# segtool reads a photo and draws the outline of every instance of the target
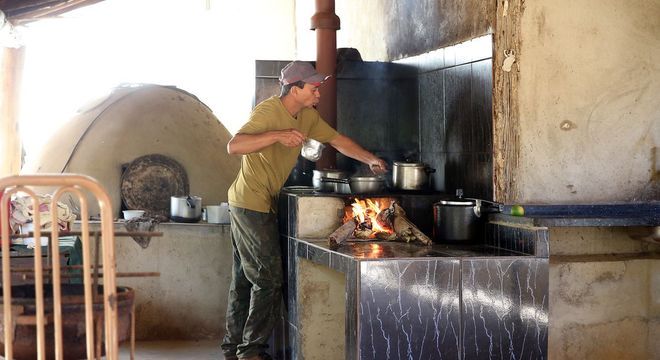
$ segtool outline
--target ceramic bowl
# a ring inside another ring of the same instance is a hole
[[[141,217],[144,215],[145,211],[143,210],[124,210],[123,212],[124,218],[125,220],[129,220]]]

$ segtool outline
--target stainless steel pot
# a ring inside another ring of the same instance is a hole
[[[435,172],[435,169],[430,168],[429,166],[423,163],[393,162],[393,170],[392,179],[394,188],[405,190],[422,190],[429,187],[429,174]]]
[[[324,169],[322,170],[313,170],[313,174],[312,181],[314,190],[322,192],[331,192],[342,193],[342,191],[346,191],[346,193],[350,193],[350,189],[349,189],[347,184],[328,182],[322,181],[322,178],[340,179],[347,178],[348,174],[346,171],[333,169]]]
[[[385,179],[380,176],[353,176],[347,179],[342,179],[322,178],[322,182],[327,182],[341,184],[348,184],[349,188],[347,193],[344,188],[338,193],[347,194],[367,194],[380,193],[385,190]]]
[[[179,222],[192,223],[200,221],[202,217],[202,198],[197,196],[172,196],[170,204],[170,217],[172,221]]]
[[[441,200],[433,205],[434,220],[433,233],[433,241],[441,243],[469,243],[478,241],[483,237],[486,219],[486,213],[497,212],[502,211],[503,205],[485,200],[458,197],[458,198],[447,200]]]

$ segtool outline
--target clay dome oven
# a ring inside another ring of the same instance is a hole
[[[118,216],[122,203],[122,173],[137,159],[169,159],[159,164],[176,163],[180,166],[163,167],[173,172],[162,175],[178,179],[165,179],[170,186],[164,186],[163,181],[143,184],[138,188],[160,194],[167,199],[173,195],[183,195],[169,192],[185,190],[192,194],[202,197],[204,205],[227,201],[227,191],[240,167],[240,157],[227,155],[226,147],[231,135],[215,116],[209,108],[193,95],[175,87],[152,85],[117,87],[110,95],[75,116],[57,131],[46,143],[40,156],[33,162],[27,164],[21,173],[80,173],[97,179],[106,189],[111,197],[114,216]],[[90,203],[89,215],[99,214],[98,205]]]

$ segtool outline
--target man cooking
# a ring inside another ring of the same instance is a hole
[[[328,78],[317,73],[309,62],[293,61],[282,69],[280,78],[281,93],[258,104],[252,112],[249,120],[227,144],[228,154],[242,154],[241,170],[228,192],[230,209],[233,252],[232,282],[229,289],[226,329],[226,335],[221,346],[226,359],[270,359],[264,351],[280,310],[282,277],[281,258],[275,207],[277,195],[295,165],[303,142],[308,138],[328,143],[343,154],[368,165],[374,173],[383,173],[388,169],[385,162],[347,137],[340,134],[326,123],[314,108],[320,98],[318,87]]]

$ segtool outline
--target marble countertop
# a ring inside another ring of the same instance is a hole
[[[308,246],[316,248],[321,251],[336,253],[359,261],[368,260],[394,259],[417,258],[454,258],[477,257],[511,257],[515,256],[530,257],[530,255],[506,250],[482,245],[454,245],[436,244],[429,246],[414,243],[379,241],[366,241],[348,242],[343,244],[334,250],[330,249],[327,239],[298,239],[298,241],[306,243]]]
[[[504,209],[502,213],[489,215],[492,221],[500,221],[531,226],[560,227],[626,226],[642,226],[651,227],[660,226],[660,201],[649,201],[651,202],[623,203],[582,204],[555,204],[549,205],[523,204],[525,211],[525,216],[511,216],[511,205],[503,205]],[[283,194],[296,197],[349,197],[352,195],[319,192],[308,186],[294,186],[283,189]],[[400,192],[387,192],[380,194],[361,195],[361,196],[378,197],[384,196],[395,197],[410,197],[412,202],[415,197],[424,198],[433,197],[434,201],[445,198],[450,199],[454,196],[437,192]],[[433,210],[429,206],[429,211]]]

